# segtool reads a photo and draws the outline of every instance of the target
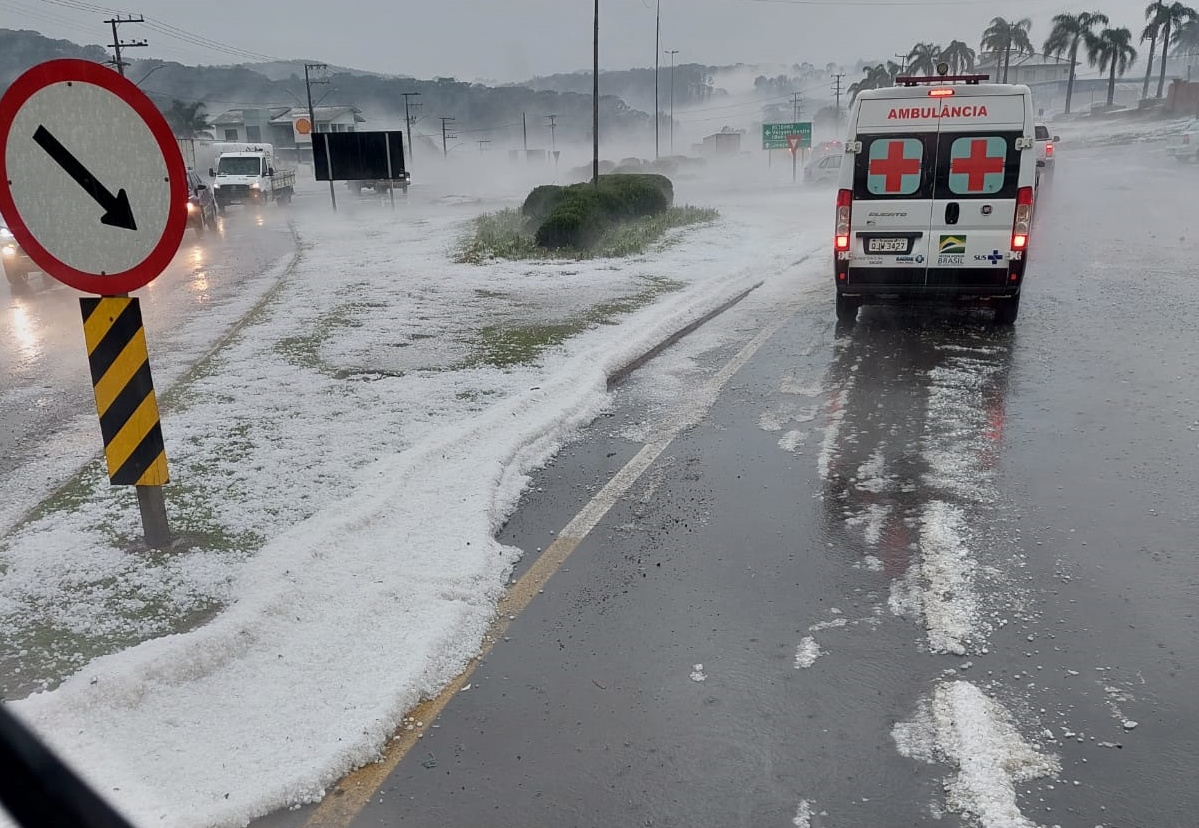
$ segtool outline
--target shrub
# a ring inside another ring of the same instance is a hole
[[[669,208],[673,198],[673,187],[667,177],[651,174],[601,175],[598,187],[589,184],[577,184],[563,188],[544,186],[536,188],[525,201],[522,212],[531,217],[543,216],[535,237],[538,245],[545,248],[573,247],[582,250],[592,245],[609,225],[632,219],[661,214]]]
[[[571,247],[582,250],[593,244],[600,236],[608,223],[592,199],[576,198],[559,205],[541,224],[535,234],[536,243],[542,248],[554,248]]]
[[[532,190],[522,205],[521,214],[536,221],[542,221],[549,215],[565,195],[565,188],[558,185],[541,185]]]
[[[673,188],[670,181],[663,176],[650,174],[625,174],[601,177],[600,190],[614,192],[623,204],[624,214],[629,217],[638,217],[654,215],[663,212],[670,207],[673,200]]]

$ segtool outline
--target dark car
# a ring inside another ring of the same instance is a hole
[[[23,250],[12,233],[5,224],[0,223],[0,259],[2,259],[4,272],[10,284],[16,286],[26,284],[29,273],[40,270]]]
[[[196,229],[198,234],[203,234],[206,229],[216,229],[218,208],[212,191],[194,171],[189,170],[187,174],[188,190],[188,224]]]

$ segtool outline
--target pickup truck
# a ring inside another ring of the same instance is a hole
[[[275,201],[280,204],[289,204],[295,191],[295,170],[276,168],[272,148],[268,145],[252,145],[236,151],[223,152],[218,159],[216,167],[209,170],[209,174],[214,180],[212,188],[219,212],[223,213],[228,204]]]
[[[1052,173],[1055,165],[1055,142],[1060,141],[1060,137],[1051,134],[1048,127],[1044,124],[1034,124],[1037,166],[1043,169],[1045,173]]]

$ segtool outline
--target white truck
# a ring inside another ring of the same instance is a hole
[[[290,203],[295,187],[295,170],[278,168],[273,148],[270,144],[255,143],[231,147],[222,152],[217,159],[215,168],[209,168],[209,175],[214,179],[212,188],[219,212],[223,213],[228,204],[276,201],[281,204]]]

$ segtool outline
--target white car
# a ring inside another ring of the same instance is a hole
[[[1166,151],[1167,155],[1180,161],[1199,160],[1199,118],[1189,123],[1180,132],[1168,137]]]
[[[0,219],[0,260],[5,275],[11,286],[21,286],[26,282],[29,274],[39,269],[22,249],[13,234]]]
[[[1047,172],[1052,172],[1055,165],[1055,143],[1060,141],[1060,136],[1052,135],[1046,124],[1035,124],[1035,136],[1038,167],[1042,168]]]
[[[817,156],[810,160],[804,169],[804,181],[813,184],[835,183],[839,180],[842,161],[844,152],[833,154],[828,154]]]

